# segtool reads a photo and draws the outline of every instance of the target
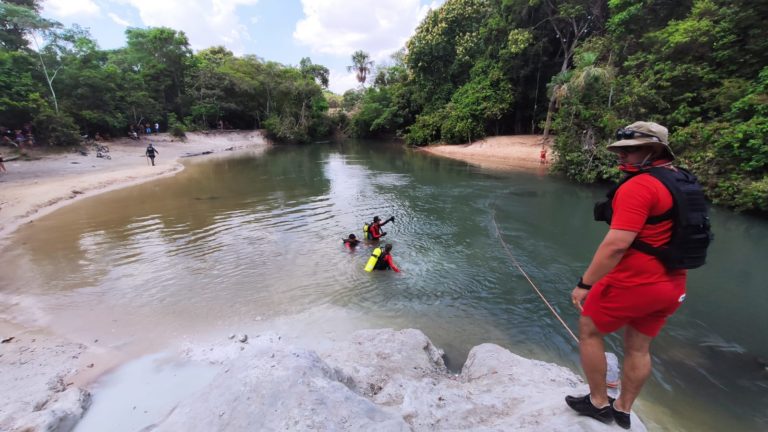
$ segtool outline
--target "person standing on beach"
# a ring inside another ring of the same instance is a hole
[[[151,161],[152,166],[155,166],[155,160],[156,154],[159,154],[159,150],[158,152],[157,149],[153,147],[152,143],[150,143],[146,149],[145,154]]]
[[[685,300],[687,270],[702,264],[710,238],[707,223],[701,241],[692,249],[687,242],[680,249],[671,241],[674,230],[676,237],[680,231],[674,226],[693,215],[706,220],[706,202],[694,177],[686,171],[671,165],[675,157],[669,145],[667,128],[655,123],[636,122],[617,132],[617,141],[607,147],[617,154],[620,162],[619,169],[626,174],[625,180],[607,196],[610,200],[597,204],[594,219],[609,222],[610,229],[596,251],[589,266],[571,293],[571,302],[582,313],[579,322],[579,346],[582,366],[591,392],[584,396],[567,396],[565,400],[568,406],[580,414],[605,422],[615,421],[623,429],[630,429],[630,411],[651,371],[650,345],[670,317]],[[615,401],[607,396],[604,336],[625,327],[623,373],[621,379],[621,393]],[[678,208],[678,199],[689,214],[684,219],[674,216],[673,207]],[[680,264],[694,256],[698,262]]]
[[[156,134],[160,134],[159,133],[160,126],[159,123],[155,122],[154,125],[154,129]]]

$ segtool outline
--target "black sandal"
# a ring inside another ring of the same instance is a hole
[[[569,407],[581,415],[590,417],[607,424],[611,422],[614,418],[612,404],[614,399],[609,397],[609,404],[602,408],[598,408],[593,405],[589,394],[580,397],[570,396],[566,396],[565,400]]]
[[[630,414],[617,410],[613,405],[615,401],[611,401],[610,407],[613,418],[618,426],[622,427],[624,429],[630,429],[631,425],[631,419]]]

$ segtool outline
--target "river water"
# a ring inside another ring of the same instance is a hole
[[[470,348],[481,343],[493,342],[521,355],[557,363],[580,372],[576,344],[502,248],[502,238],[512,255],[569,326],[575,331],[578,315],[569,302],[569,293],[608,227],[591,221],[591,205],[604,194],[605,188],[585,187],[536,172],[498,173],[406,150],[394,143],[349,141],[339,144],[273,148],[259,157],[247,153],[205,162],[193,162],[177,176],[87,199],[59,210],[19,230],[0,257],[0,292],[15,303],[5,311],[85,340],[107,341],[113,349],[146,353],[205,334],[275,328],[294,337],[316,339],[364,328],[419,328],[446,352],[448,366],[459,371]],[[768,359],[767,289],[768,222],[716,208],[712,216],[716,235],[707,267],[690,272],[688,299],[653,344],[654,371],[636,408],[651,430],[768,430],[768,374],[759,359]],[[394,245],[393,258],[403,273],[362,271],[372,246],[362,245],[350,253],[340,240],[351,232],[361,236],[363,223],[376,215],[397,220],[385,226],[386,240]],[[620,336],[611,336],[606,346],[621,357]]]

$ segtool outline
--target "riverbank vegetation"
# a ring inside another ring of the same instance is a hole
[[[38,144],[67,145],[76,144],[82,134],[95,135],[127,136],[131,128],[141,133],[158,123],[162,129],[182,137],[187,130],[206,130],[211,128],[266,129],[274,138],[290,142],[307,142],[331,132],[323,90],[328,84],[328,69],[305,58],[298,67],[287,66],[250,55],[237,56],[223,47],[212,47],[193,54],[185,33],[168,28],[126,29],[126,47],[112,50],[101,50],[86,29],[75,26],[68,28],[39,16],[41,0],[14,0],[0,2],[0,125],[11,130],[9,139],[14,141],[13,130],[21,130],[25,141],[31,129]]]
[[[712,201],[738,209],[768,212],[768,30],[768,3],[743,0],[449,0],[427,15],[407,44],[387,61],[376,65],[364,50],[352,53],[350,66],[361,86],[340,96],[327,92],[329,70],[305,57],[298,66],[286,66],[250,55],[238,56],[220,46],[193,53],[184,33],[169,28],[127,29],[125,48],[102,51],[82,27],[65,28],[38,15],[40,0],[8,0],[0,4],[0,127],[34,130],[39,142],[71,144],[86,132],[125,136],[130,127],[157,123],[180,136],[190,129],[227,128],[265,128],[277,141],[310,142],[336,131],[362,137],[400,136],[409,144],[466,143],[491,135],[538,134],[555,136],[555,169],[580,183],[616,179],[615,158],[604,149],[618,128],[641,119],[667,125],[680,163],[695,170]]]
[[[437,142],[466,143],[489,135],[535,133],[555,135],[556,170],[580,182],[592,182],[617,178],[614,157],[604,150],[617,129],[637,120],[655,121],[668,127],[680,162],[696,171],[713,202],[737,208],[768,212],[768,26],[768,3],[743,0],[696,0],[674,1],[626,0],[447,0],[440,8],[429,13],[403,51],[392,57],[391,63],[377,67],[370,87],[344,99],[359,98],[351,123],[354,133],[360,136],[401,135],[412,146]]]

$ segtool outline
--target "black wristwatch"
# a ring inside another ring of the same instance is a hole
[[[578,288],[584,289],[588,290],[592,288],[592,285],[585,284],[582,277],[580,277],[578,282],[577,285]]]

